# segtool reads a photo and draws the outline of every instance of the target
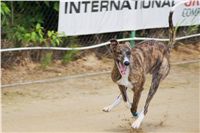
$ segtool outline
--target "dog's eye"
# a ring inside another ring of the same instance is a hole
[[[129,51],[127,51],[126,54],[129,55],[132,53]]]

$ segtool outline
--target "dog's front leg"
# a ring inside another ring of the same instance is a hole
[[[126,87],[122,85],[118,85],[122,95],[123,99],[126,104],[126,106],[130,109],[131,109],[131,105],[132,106],[129,100],[127,93],[127,87]]]
[[[135,91],[134,94],[133,102],[131,110],[132,115],[135,117],[137,117],[136,121],[132,124],[132,128],[139,128],[140,125],[144,118],[144,110],[142,110],[138,115],[137,110],[137,109],[141,94],[141,90],[137,90],[139,91]]]
[[[120,93],[119,97],[118,95],[114,102],[110,105],[103,108],[104,113],[105,112],[109,112],[121,102],[122,95]]]
[[[142,90],[138,90],[134,92],[133,101],[131,108],[131,112],[134,117],[138,117],[138,115],[137,111],[138,105],[141,95]]]
[[[126,90],[125,94],[126,98],[126,101],[124,99],[125,104],[126,103],[126,107],[129,109],[131,109],[132,105],[130,101]]]

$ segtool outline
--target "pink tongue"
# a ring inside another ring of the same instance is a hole
[[[119,64],[119,68],[122,75],[125,75],[126,73],[126,66],[120,63]]]

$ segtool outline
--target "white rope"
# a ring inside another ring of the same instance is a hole
[[[31,47],[15,48],[1,49],[0,53],[1,52],[16,51],[31,50],[84,50],[96,48],[104,46],[110,44],[110,42],[106,42],[99,44],[90,46],[82,47],[71,48],[67,47],[63,48],[64,47]],[[122,39],[118,39],[119,42],[123,41],[138,40],[142,40],[146,41],[150,40],[161,41],[169,41],[169,39],[152,38],[137,37],[133,37],[135,38],[128,38]],[[190,38],[195,37],[196,37],[200,36],[200,32],[199,34],[197,34],[181,37],[176,38],[176,40],[181,40]]]
[[[32,81],[28,81],[20,83],[16,83],[10,84],[1,85],[2,88],[12,87],[21,86],[19,85],[24,85],[44,83],[49,83],[50,81],[50,83],[62,80],[66,80],[70,79],[81,78],[91,76],[93,76],[105,74],[109,74],[112,72],[110,71],[103,71],[105,72],[100,72],[88,73],[80,74],[76,75],[68,76],[61,77],[48,79],[40,80]],[[200,62],[200,60],[197,59],[197,60],[184,61],[175,63],[171,63],[172,66],[184,64],[195,63]]]

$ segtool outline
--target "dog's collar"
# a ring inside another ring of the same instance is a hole
[[[138,112],[134,112],[133,114],[132,112],[130,113],[134,116],[132,117],[136,117],[137,119],[138,115]]]

